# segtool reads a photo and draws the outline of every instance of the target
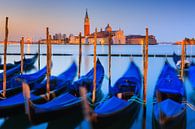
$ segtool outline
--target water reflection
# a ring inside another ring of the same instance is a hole
[[[171,116],[167,117],[163,114],[161,113],[163,112],[159,111],[159,114],[161,114],[160,119],[159,117],[158,121],[154,113],[154,108],[153,110],[153,114],[152,121],[153,129],[186,129],[186,108],[181,114],[177,114],[171,117],[169,117]]]
[[[143,110],[142,108],[143,112],[143,114],[142,125],[142,129],[146,129],[146,105],[144,105],[142,106]]]
[[[139,115],[140,111],[142,105],[139,103],[135,102],[135,103],[131,105],[131,107],[126,108],[125,111],[119,111],[121,116],[117,115],[116,117],[116,113],[114,116],[113,114],[114,118],[108,117],[104,119],[105,118],[99,119],[99,120],[96,124],[96,122],[93,123],[93,129],[130,129],[136,120],[138,120]],[[99,122],[100,125],[98,125],[98,122]]]
[[[64,116],[64,118],[62,118],[52,121],[48,122],[48,124],[47,129],[75,129],[81,122],[83,118],[81,117],[76,117],[75,119],[74,114],[69,114],[71,115]],[[80,111],[75,111],[76,114],[80,113]],[[83,115],[78,115],[81,116]],[[76,113],[77,112],[79,113]]]
[[[30,54],[31,52],[30,44],[27,44],[27,54]]]
[[[32,126],[28,119],[28,117],[24,115],[21,115],[17,116],[6,118],[0,128],[3,129],[26,129]]]
[[[89,49],[90,51],[89,46],[88,48],[85,44],[83,47],[83,56],[82,60],[84,60],[82,62],[84,63],[82,63],[84,66],[86,72],[88,70],[90,66],[89,67],[90,62],[89,57],[88,58],[87,53],[89,53]],[[92,61],[91,60],[91,62],[92,62]]]

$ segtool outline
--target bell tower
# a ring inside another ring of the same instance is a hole
[[[86,13],[84,21],[84,36],[89,36],[90,34],[90,23],[87,10],[86,8]]]

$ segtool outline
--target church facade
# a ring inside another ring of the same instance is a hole
[[[124,33],[121,29],[113,31],[111,26],[110,25],[109,23],[105,28],[105,30],[99,29],[101,30],[97,32],[97,44],[103,44],[101,45],[108,44],[109,40],[109,38],[111,39],[111,43],[114,44],[124,44],[126,43],[126,39]],[[95,42],[94,39],[94,34],[96,33],[94,33],[90,34],[87,38],[88,38],[88,42],[89,44],[93,44]]]
[[[114,44],[125,44],[126,42],[126,38],[124,34],[124,31],[120,29],[113,31],[111,26],[110,25],[109,23],[105,28],[104,30],[100,29],[97,33],[97,44],[108,44],[110,36],[111,36],[111,43]],[[95,40],[94,39],[94,33],[90,33],[90,21],[87,10],[86,11],[84,22],[84,36],[82,36],[82,44],[94,44]],[[72,44],[78,44],[79,42],[79,36],[70,35],[69,38],[69,43]]]

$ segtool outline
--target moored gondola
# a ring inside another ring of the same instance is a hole
[[[65,71],[59,75],[57,76],[51,76],[50,79],[50,89],[52,93],[52,97],[56,96],[62,92],[63,92],[68,89],[68,86],[71,85],[72,82],[76,74],[77,68],[75,62],[73,62],[71,66]],[[24,105],[25,101],[24,100],[23,93],[21,92],[14,95],[8,97],[1,101],[0,102],[0,117],[5,117],[12,116],[24,113]],[[46,91],[46,80],[45,80],[41,83],[37,83],[33,84],[36,85],[32,88],[30,89],[34,89],[31,92],[31,100],[38,103],[45,102],[47,101],[45,93]],[[31,85],[30,81],[24,81],[27,82]],[[20,82],[21,84],[21,79]],[[44,75],[45,77],[45,74]]]
[[[181,68],[181,56],[177,55],[174,51],[173,56],[173,60],[175,64],[177,69],[180,70]],[[187,70],[189,67],[191,63],[189,60],[185,60],[184,63],[185,63],[184,66],[184,70]]]
[[[92,120],[93,128],[101,129],[116,128],[120,128],[121,123],[128,120],[125,119],[130,119],[128,124],[133,124],[131,123],[135,120],[136,114],[137,116],[140,108],[140,104],[135,101],[138,97],[140,97],[142,77],[139,69],[133,61],[132,60],[127,70],[123,76],[114,84],[114,86],[109,88],[109,93],[105,100],[98,105],[95,109],[93,113],[93,114],[95,118],[96,119]],[[131,118],[128,117],[131,116]]]
[[[43,81],[46,75],[47,70],[46,67],[45,65],[45,67],[38,71],[34,73],[30,74],[23,74],[17,75],[9,79],[6,83],[7,86],[6,89],[11,89],[20,88],[21,90],[22,82],[21,83],[22,79],[24,81],[28,83],[30,83],[28,84],[32,87],[34,87],[42,81]],[[1,88],[3,87],[3,83],[0,83],[0,90],[2,90]]]
[[[26,110],[30,119],[32,123],[37,124],[42,122],[46,122],[62,118],[65,120],[78,119],[76,120],[81,121],[83,117],[81,99],[78,92],[79,91],[79,87],[83,86],[86,87],[87,91],[87,95],[89,99],[91,98],[92,94],[93,84],[94,68],[92,68],[86,75],[82,76],[76,81],[71,85],[69,87],[69,91],[63,93],[57,97],[55,97],[51,100],[47,102],[41,103],[34,103],[31,99],[26,96],[27,100],[26,103],[27,107]],[[96,85],[97,88],[96,93],[96,99],[95,103],[96,103],[100,101],[102,97],[101,86],[103,81],[104,75],[104,69],[101,63],[98,58],[96,68],[97,73],[96,78],[97,76]],[[27,92],[24,93],[28,93],[28,90],[23,90]],[[27,89],[29,88],[25,88],[23,89]]]
[[[6,79],[8,80],[15,76],[16,75],[18,75],[21,71],[21,65],[18,65],[6,71]],[[3,73],[4,72],[0,73],[0,83],[4,82],[3,81]]]
[[[25,58],[23,59],[24,65],[24,70],[26,71],[31,69],[36,61],[38,57],[38,53],[36,53],[33,57],[29,58]],[[7,70],[11,69],[15,67],[20,64],[21,64],[21,61],[14,61],[14,63],[10,63],[6,64],[6,66]],[[0,64],[0,70],[3,70],[3,64]]]
[[[156,129],[185,129],[186,127],[186,105],[182,102],[186,101],[186,95],[184,85],[182,81],[178,78],[177,73],[175,69],[171,67],[167,60],[166,59],[164,66],[160,75],[157,82],[154,93],[154,100],[156,100],[156,101],[153,105],[153,128]]]
[[[7,81],[8,81],[14,77],[14,76],[18,75],[21,71],[21,67],[20,63],[16,63],[14,66],[6,71],[6,77]],[[24,70],[30,70],[33,66],[37,58],[37,53],[34,57],[27,59],[26,60],[24,63]],[[3,81],[3,73],[4,72],[0,73],[0,83],[4,82]]]

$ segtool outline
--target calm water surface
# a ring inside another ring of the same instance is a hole
[[[155,46],[149,46],[149,54],[155,55],[154,56],[149,58],[148,88],[147,91],[147,106],[146,129],[152,129],[152,113],[153,91],[157,80],[159,75],[162,68],[165,57],[154,57],[159,54],[169,55],[173,53],[174,50],[177,54],[181,53],[181,46],[169,45],[157,45]],[[52,54],[71,54],[70,56],[66,56],[60,55],[56,56],[52,56],[53,65],[52,72],[53,75],[56,75],[62,72],[68,68],[74,59],[78,63],[78,45],[52,45]],[[113,85],[117,79],[121,77],[126,70],[128,65],[131,58],[134,60],[142,71],[142,57],[120,56],[113,56],[112,58],[111,71],[112,75],[111,79]],[[84,45],[82,48],[83,54],[81,68],[82,66],[81,73],[82,75],[86,73],[89,69],[93,67],[93,56],[88,56],[89,54],[93,54],[93,46]],[[0,119],[0,128],[16,127],[17,124],[21,124],[20,128],[43,129],[48,127],[48,123],[46,123],[34,126],[29,125],[26,121],[21,118],[23,122],[19,123],[13,120]],[[123,45],[119,46],[115,44],[112,48],[112,54],[142,54],[142,46]],[[187,107],[187,129],[195,129],[195,111]],[[142,129],[142,111],[140,111],[138,116],[134,123],[128,128],[138,129]],[[36,45],[25,45],[25,54],[32,54],[37,52],[38,46]],[[194,93],[188,80],[189,79],[185,79],[185,83],[187,95],[187,98],[190,103],[190,98]],[[104,67],[106,76],[108,76],[108,58],[105,56],[99,56],[99,58]],[[20,49],[19,45],[8,45],[8,53],[19,53]],[[99,45],[97,47],[97,54],[108,54],[108,47]],[[105,77],[103,82],[102,89],[105,95],[108,93],[108,79]],[[20,55],[7,55],[7,62],[12,62],[15,60],[20,60]],[[195,55],[195,46],[187,46],[187,55]],[[41,64],[40,66],[42,69],[46,64],[46,55],[41,55],[41,61],[40,59]],[[46,53],[46,45],[41,45],[41,54],[44,54]],[[33,73],[38,69],[38,62],[35,63],[36,68],[29,72]],[[168,58],[171,65],[174,66],[172,58]],[[3,47],[4,46],[0,45],[0,53],[3,53]],[[194,58],[189,58],[192,59]],[[69,116],[64,116],[67,117]]]

